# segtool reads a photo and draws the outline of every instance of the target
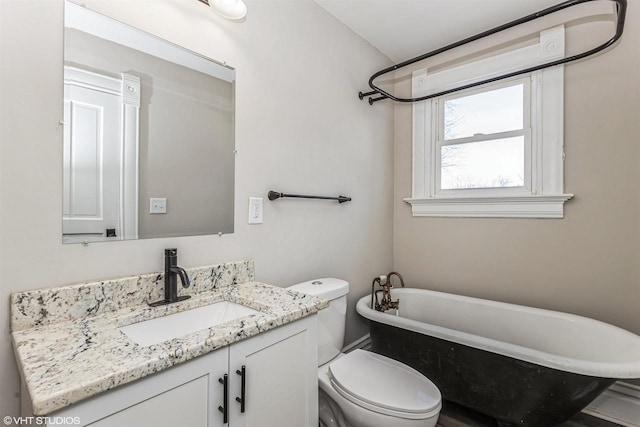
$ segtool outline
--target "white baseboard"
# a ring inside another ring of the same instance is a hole
[[[640,427],[640,386],[635,385],[619,381],[615,383],[607,390],[597,398],[582,411],[586,414],[619,424],[626,427]]]

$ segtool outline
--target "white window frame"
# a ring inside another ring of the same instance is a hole
[[[563,90],[564,66],[556,66],[505,81],[488,85],[466,92],[460,92],[413,104],[413,168],[412,197],[404,200],[412,206],[413,216],[486,217],[562,218],[564,203],[574,195],[563,193],[563,117],[564,113]],[[525,187],[439,190],[440,157],[438,128],[437,124],[440,106],[445,100],[506,86],[530,79],[530,126],[529,136],[525,138]],[[538,43],[431,74],[425,69],[414,72],[412,79],[412,94],[416,97],[486,79],[564,57],[564,25],[540,32]]]

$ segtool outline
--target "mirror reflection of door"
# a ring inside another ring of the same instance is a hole
[[[74,242],[122,239],[125,225],[129,232],[136,229],[138,224],[127,224],[126,207],[136,203],[137,195],[135,191],[126,192],[125,188],[137,187],[137,182],[128,182],[124,164],[129,153],[138,151],[127,149],[127,125],[130,121],[125,113],[127,105],[123,103],[123,80],[65,66],[64,104],[63,193],[63,242]],[[127,201],[126,196],[132,192],[135,198]],[[134,129],[137,135],[137,125],[133,124]],[[130,159],[136,163],[138,159]]]

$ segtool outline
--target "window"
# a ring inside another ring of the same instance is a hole
[[[505,85],[489,87],[440,99],[437,103],[437,134],[436,147],[437,191],[480,188],[520,188],[530,185],[529,179],[525,180],[525,159],[530,151],[530,142],[531,136],[529,106],[530,101],[529,78]]]
[[[559,218],[563,217],[563,203],[573,195],[563,194],[563,68],[559,66],[414,104],[414,130],[413,197],[405,200],[411,204],[414,216],[528,217]],[[426,70],[416,71],[413,76],[413,95],[418,96],[488,78],[560,57],[564,56],[564,28],[558,27],[541,33],[537,44],[431,74]]]

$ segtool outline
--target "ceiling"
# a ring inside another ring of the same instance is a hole
[[[409,59],[513,20],[562,2],[558,0],[315,0],[318,4],[396,63]]]

